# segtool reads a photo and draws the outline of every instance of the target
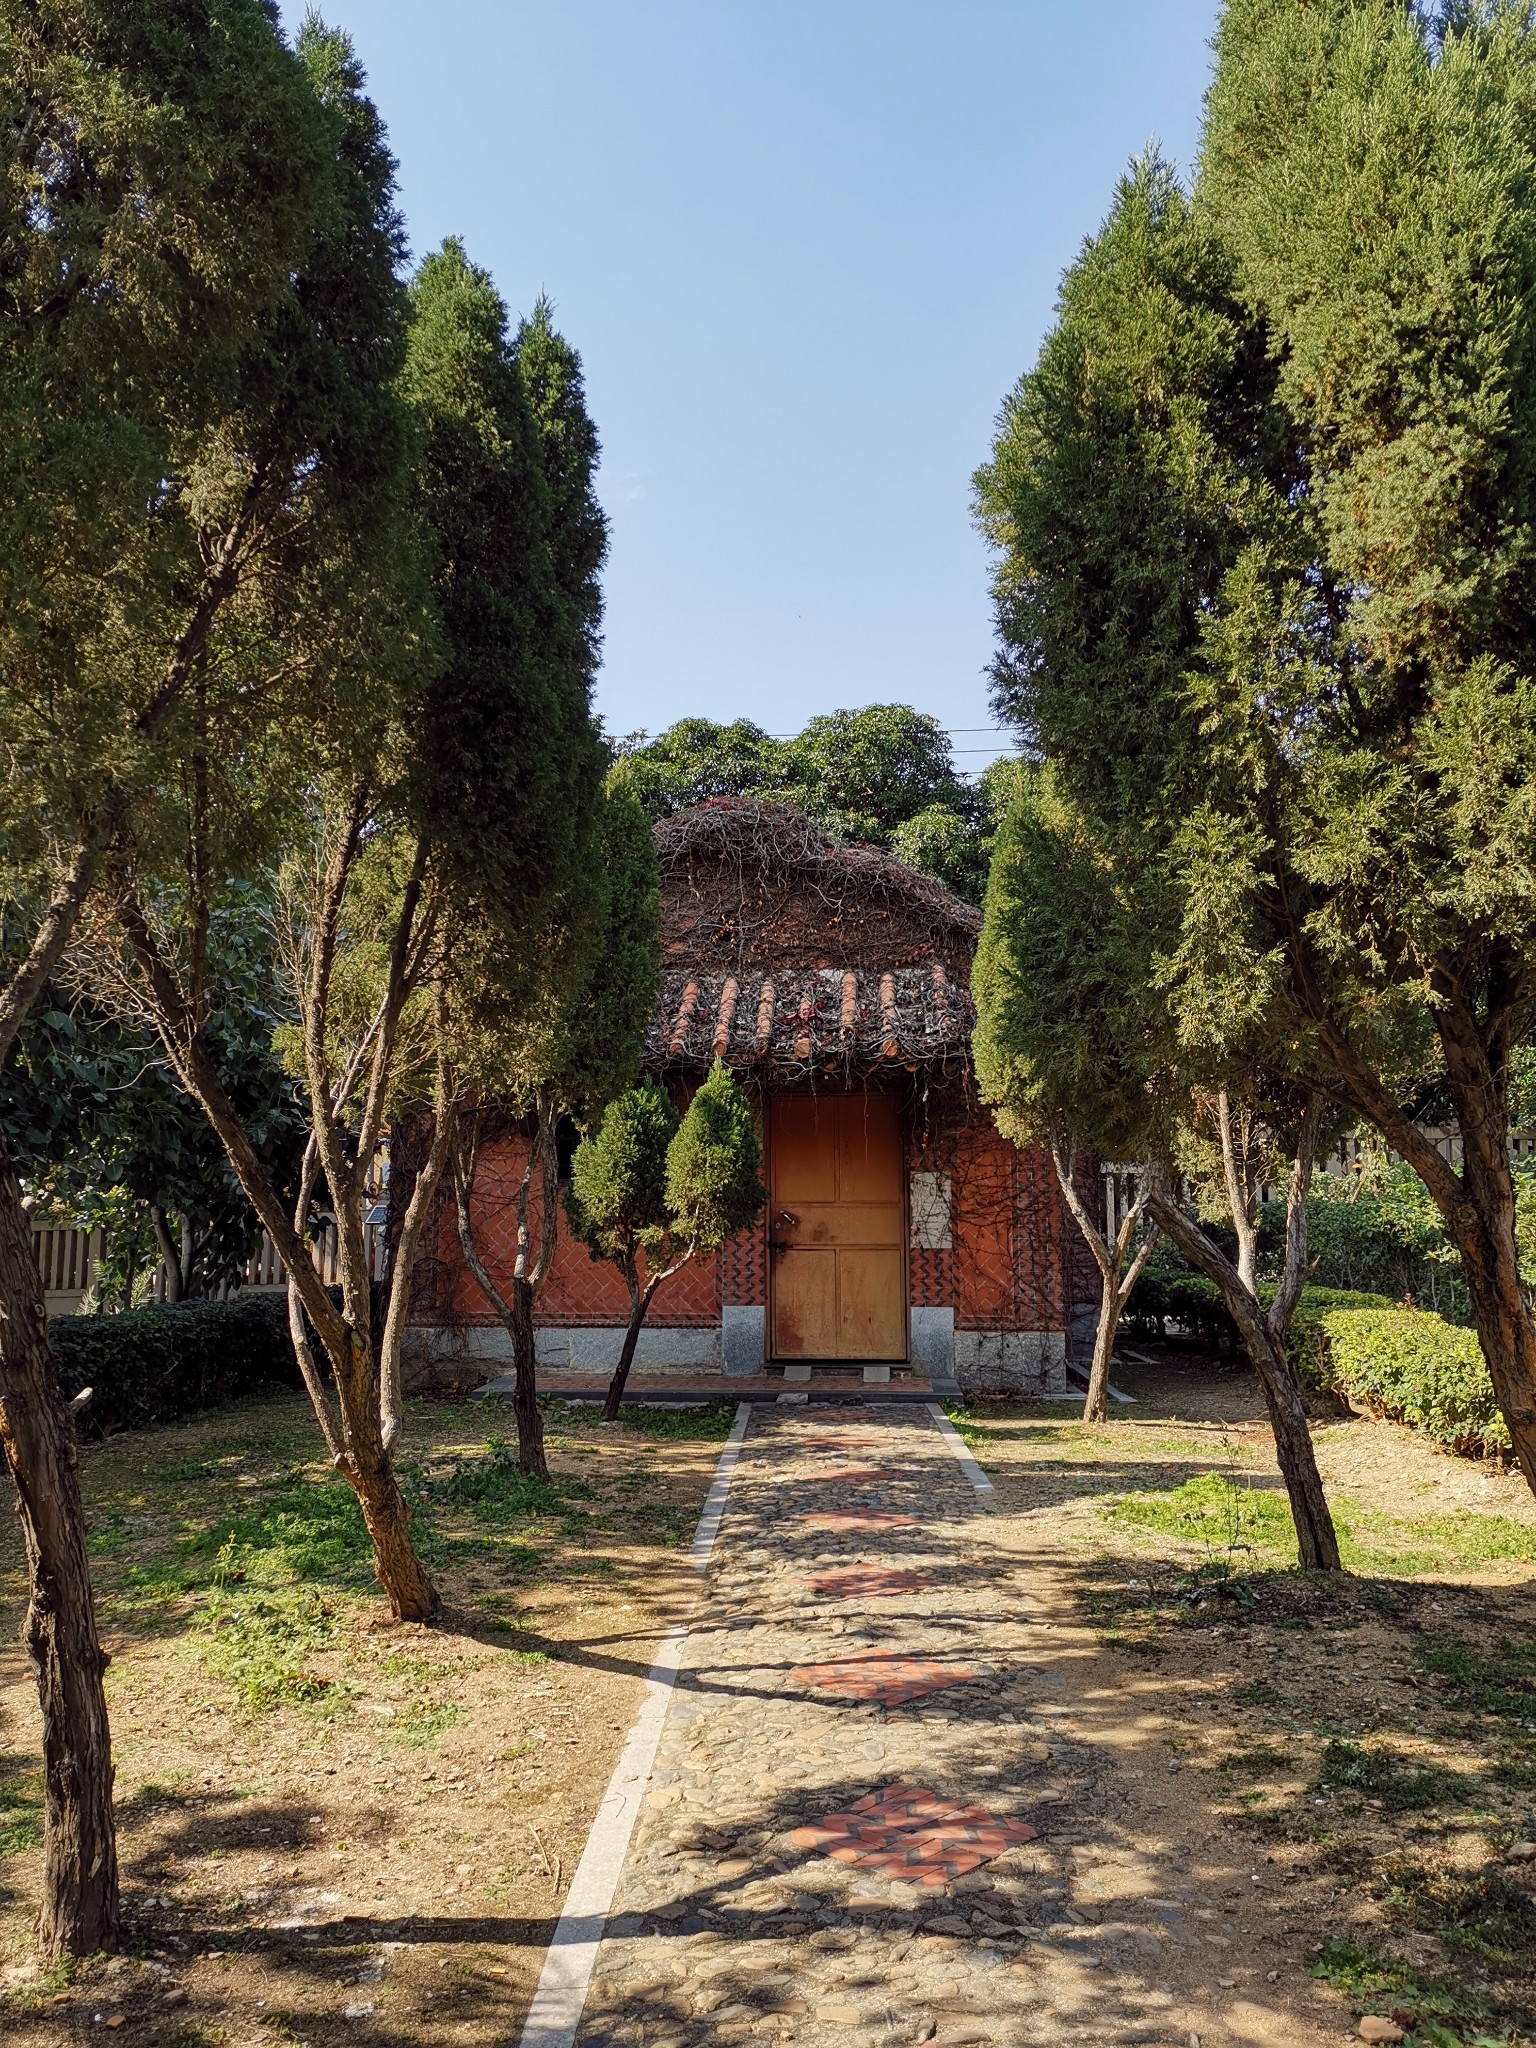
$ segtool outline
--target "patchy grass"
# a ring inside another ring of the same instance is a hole
[[[1168,1490],[1139,1492],[1116,1502],[1104,1511],[1119,1522],[1151,1530],[1203,1548],[1209,1560],[1264,1557],[1295,1559],[1295,1536],[1289,1508],[1283,1494],[1246,1484],[1222,1472],[1211,1470]]]
[[[729,1435],[736,1418],[736,1404],[729,1402],[709,1402],[666,1407],[647,1403],[624,1404],[619,1411],[618,1426],[638,1435],[661,1441],[690,1442],[723,1442]],[[600,1406],[563,1403],[551,1415],[556,1422],[584,1429],[602,1427]]]
[[[17,2048],[50,2048],[85,2036],[95,2012],[126,2012],[125,2038],[208,2048],[249,2034],[331,2048],[359,2038],[340,2010],[333,1965],[378,1971],[390,2039],[436,2046],[461,2040],[438,1963],[476,1975],[475,2040],[515,2040],[550,1925],[630,1721],[656,1639],[695,1594],[683,1557],[733,1409],[668,1416],[664,1428],[595,1428],[596,1414],[558,1410],[549,1435],[550,1481],[523,1480],[495,1415],[451,1404],[412,1404],[402,1468],[417,1543],[445,1598],[439,1627],[393,1627],[373,1581],[371,1551],[353,1493],[330,1469],[303,1401],[283,1398],[87,1448],[82,1458],[117,1761],[128,1958],[110,1982],[92,1962],[73,1981],[0,1989],[0,2037]],[[41,1786],[25,1722],[0,1722],[0,1969],[28,1957],[38,1881]],[[25,1582],[10,1517],[0,1527],[0,1626],[14,1635]],[[301,1932],[316,1902],[332,1933],[318,1954]],[[167,1987],[187,1993],[181,2010],[161,2009]]]
[[[1416,1765],[1382,1744],[1362,1745],[1333,1737],[1324,1743],[1316,1785],[1324,1791],[1351,1791],[1393,1813],[1427,1808],[1467,1797],[1470,1785],[1458,1775],[1437,1767]]]
[[[1166,1489],[1153,1485],[1105,1505],[1103,1512],[1115,1521],[1144,1528],[1202,1548],[1209,1563],[1294,1565],[1298,1551],[1287,1497],[1272,1483],[1256,1483],[1256,1477],[1212,1469]],[[1345,1571],[1408,1577],[1471,1569],[1495,1560],[1536,1561],[1536,1528],[1496,1515],[1398,1517],[1359,1507],[1345,1495],[1330,1502]]]
[[[42,1772],[21,1767],[12,1759],[5,1759],[0,1780],[0,1860],[40,1846],[41,1841],[43,1806]]]

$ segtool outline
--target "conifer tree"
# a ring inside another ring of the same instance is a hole
[[[973,974],[977,1016],[972,1051],[980,1090],[1004,1134],[1020,1144],[1043,1144],[1050,1152],[1063,1197],[1100,1270],[1101,1302],[1083,1418],[1090,1423],[1107,1421],[1111,1361],[1123,1309],[1158,1240],[1145,1214],[1149,1188],[1144,1170],[1112,1238],[1103,1228],[1077,1181],[1080,1150],[1090,1145],[1111,1162],[1139,1159],[1148,1139],[1138,1115],[1147,1098],[1146,1035],[1137,1029],[1137,947],[1144,928],[1054,789],[1049,768],[1020,775],[1015,799],[997,835]]]
[[[542,987],[512,965],[510,983],[487,961],[484,994],[468,1008],[467,1028],[444,1047],[451,1069],[441,1086],[461,1103],[453,1155],[453,1179],[460,1245],[471,1274],[508,1334],[513,1359],[520,1470],[534,1475],[547,1472],[537,1394],[534,1311],[557,1250],[559,1223],[558,1130],[563,1117],[588,1125],[634,1081],[659,979],[659,892],[655,850],[648,822],[622,765],[611,774],[595,808],[602,841],[591,873],[600,891],[596,915],[583,895],[584,928],[558,924],[545,935],[551,972]],[[510,1112],[518,1117],[528,1148],[516,1192],[514,1262],[503,1286],[491,1272],[481,1252],[474,1194],[482,1138]]]
[[[1195,194],[1155,162],[1126,182],[1106,225],[1065,280],[1056,328],[1007,406],[992,461],[977,478],[980,516],[998,550],[999,704],[1047,752],[1071,797],[1108,830],[1133,829],[1176,889],[1156,969],[1185,1043],[1219,1072],[1227,1047],[1258,1030],[1295,1085],[1321,1091],[1339,1112],[1374,1125],[1423,1178],[1460,1253],[1480,1341],[1524,1473],[1536,1487],[1536,1327],[1519,1276],[1508,1140],[1510,1059],[1533,1028],[1536,930],[1536,681],[1532,675],[1536,465],[1536,32],[1523,8],[1449,10],[1438,22],[1393,0],[1234,0],[1223,14]],[[1444,1160],[1414,1122],[1413,1105],[1438,1094],[1461,1131],[1460,1168]]]
[[[977,1005],[976,1062],[979,1084],[1005,1134],[1052,1144],[1069,1207],[1084,1207],[1069,1178],[1073,1142],[1093,1147],[1103,1158],[1138,1161],[1137,1194],[1113,1251],[1091,1218],[1078,1217],[1102,1272],[1100,1327],[1085,1418],[1104,1420],[1113,1333],[1135,1275],[1123,1267],[1131,1234],[1143,1218],[1220,1287],[1263,1391],[1304,1569],[1337,1570],[1341,1559],[1308,1428],[1304,1397],[1286,1351],[1286,1337],[1307,1269],[1306,1201],[1320,1128],[1317,1097],[1276,1077],[1280,1049],[1261,1036],[1228,1037],[1218,1069],[1201,1048],[1187,1048],[1156,971],[1159,937],[1178,898],[1145,846],[1126,832],[1112,833],[1064,795],[1050,766],[1019,777],[1015,801],[999,836],[974,976]],[[1250,1201],[1233,1143],[1233,1097],[1250,1127],[1263,1123],[1272,1151],[1285,1151],[1288,1185],[1283,1273],[1272,1300],[1261,1303],[1251,1257],[1234,1264],[1180,1198],[1214,1100],[1222,1169],[1209,1178],[1216,1214],[1225,1206],[1241,1239]]]
[[[603,1420],[616,1421],[645,1316],[659,1289],[694,1258],[711,1255],[758,1216],[768,1196],[759,1176],[760,1150],[750,1108],[728,1071],[718,1060],[680,1122],[666,1091],[650,1080],[610,1101],[597,1130],[582,1141],[575,1153],[565,1201],[573,1232],[593,1255],[613,1261],[625,1282],[630,1312],[618,1362],[607,1392]]]
[[[217,624],[240,599],[259,527],[279,515],[291,477],[258,462],[235,472],[225,460],[254,387],[280,376],[280,328],[308,247],[330,208],[334,134],[303,67],[284,45],[262,0],[199,0],[87,9],[44,1],[7,10],[0,62],[5,141],[0,170],[0,614],[0,750],[7,765],[0,875],[6,900],[0,1055],[4,1059],[71,940],[109,854],[165,793],[193,780],[219,692],[206,657]],[[116,1946],[119,1925],[109,1737],[70,1423],[60,1406],[38,1275],[14,1165],[0,1152],[0,1436],[24,1531],[31,1591],[25,1638],[37,1676],[44,1728],[44,1877],[38,1941],[46,1959]]]

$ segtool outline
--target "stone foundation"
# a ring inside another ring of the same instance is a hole
[[[913,1307],[910,1324],[911,1365],[916,1374],[940,1386],[952,1376],[962,1391],[982,1393],[1057,1394],[1067,1391],[1065,1371],[1067,1348],[1064,1332],[957,1330],[952,1308]],[[727,1307],[717,1328],[642,1327],[633,1370],[647,1374],[753,1376],[764,1370],[764,1309],[754,1307]],[[510,1339],[500,1326],[469,1325],[457,1328],[414,1326],[407,1334],[404,1370],[406,1392],[420,1394],[453,1387],[473,1387],[511,1368]],[[536,1330],[536,1357],[540,1372],[581,1374],[586,1378],[611,1373],[618,1362],[624,1331],[614,1326],[542,1327]]]
[[[1061,1394],[1066,1393],[1066,1338],[1063,1332],[958,1330],[954,1334],[953,1375],[963,1391],[976,1393]]]

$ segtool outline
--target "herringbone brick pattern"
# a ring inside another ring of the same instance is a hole
[[[825,1816],[823,1821],[796,1829],[790,1838],[798,1847],[821,1850],[836,1860],[936,1891],[1017,1845],[1036,1839],[1037,1830],[1028,1824],[975,1807],[958,1805],[922,1788],[895,1783],[858,1800],[851,1808]]]

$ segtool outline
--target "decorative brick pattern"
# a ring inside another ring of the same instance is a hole
[[[765,1306],[767,1301],[767,1247],[764,1227],[758,1227],[739,1233],[725,1244],[718,1255],[720,1301],[743,1306]]]
[[[823,1851],[837,1861],[936,1891],[1011,1849],[1036,1838],[1037,1830],[1028,1824],[975,1807],[958,1805],[922,1788],[896,1784],[866,1795],[850,1808],[827,1816],[822,1822],[796,1829],[789,1839],[800,1848]]]
[[[814,1476],[820,1481],[851,1485],[866,1485],[901,1479],[904,1475],[896,1468],[885,1466],[868,1465],[842,1467],[817,1472]]]
[[[984,1675],[980,1670],[930,1659],[891,1652],[798,1666],[791,1673],[792,1681],[856,1703],[896,1707],[936,1692],[976,1681]]]
[[[910,1305],[916,1307],[945,1307],[954,1305],[957,1295],[955,1272],[955,1253],[952,1245],[941,1249],[912,1248],[908,1253]]]
[[[917,1570],[870,1566],[851,1566],[813,1576],[807,1582],[814,1592],[830,1598],[869,1599],[915,1594],[933,1590],[936,1582],[928,1575]]]
[[[920,1525],[915,1518],[883,1510],[859,1510],[855,1509],[809,1513],[797,1519],[806,1528],[848,1533],[870,1533],[899,1528],[915,1528]]]

